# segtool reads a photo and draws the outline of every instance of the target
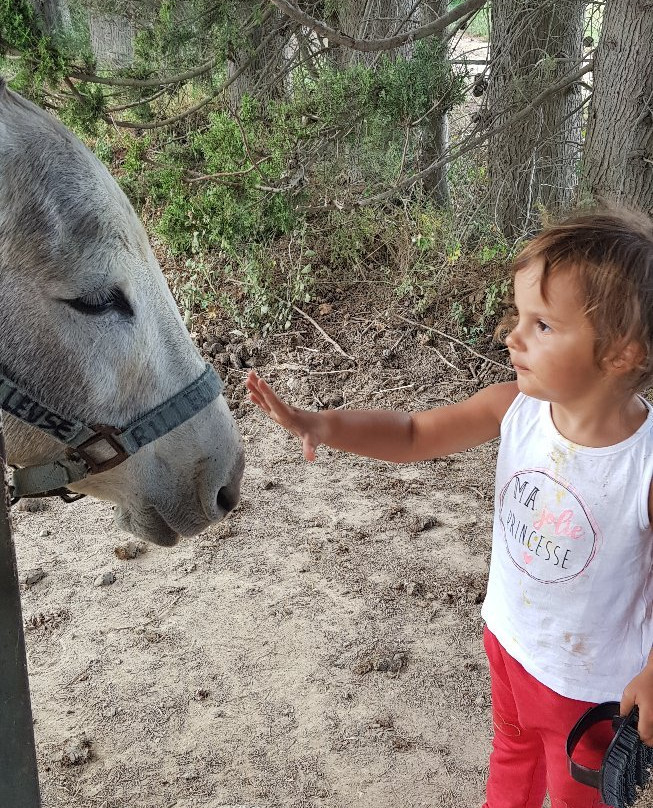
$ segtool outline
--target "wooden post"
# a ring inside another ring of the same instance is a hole
[[[4,808],[37,808],[41,807],[23,627],[19,584],[15,553],[9,516],[9,499],[6,481],[6,458],[0,413],[0,805]]]

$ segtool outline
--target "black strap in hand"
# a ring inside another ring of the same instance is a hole
[[[619,716],[619,702],[607,702],[591,708],[581,717],[569,734],[566,746],[569,772],[575,780],[598,790],[603,802],[614,808],[627,808],[634,803],[640,790],[650,778],[653,765],[653,749],[643,744],[638,734],[637,727],[639,715],[636,705],[627,716]],[[596,770],[582,765],[572,760],[573,753],[582,736],[596,723],[611,720],[615,734],[604,755],[600,769]]]
[[[584,734],[592,727],[598,723],[609,720],[613,720],[613,729],[615,720],[622,718],[619,714],[620,706],[619,702],[605,702],[587,710],[577,722],[569,734],[566,744],[566,750],[569,773],[576,781],[594,788],[600,789],[601,770],[588,767],[574,761],[572,757],[574,750]]]

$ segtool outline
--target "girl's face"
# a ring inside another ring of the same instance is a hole
[[[505,341],[516,373],[520,391],[530,396],[552,402],[571,404],[582,400],[601,390],[607,382],[607,376],[595,359],[595,330],[584,312],[578,289],[571,273],[563,271],[554,273],[547,281],[547,301],[542,297],[540,284],[543,268],[543,259],[537,259],[516,273],[514,284],[515,305],[518,312],[518,322]]]

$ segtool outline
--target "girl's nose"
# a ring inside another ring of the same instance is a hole
[[[509,349],[516,350],[523,346],[523,343],[519,335],[517,326],[506,336],[505,343]]]

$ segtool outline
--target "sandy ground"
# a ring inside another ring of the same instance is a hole
[[[227,378],[227,390],[245,442],[248,459],[241,507],[224,522],[170,550],[149,545],[133,559],[120,560],[114,552],[131,538],[113,527],[111,505],[86,500],[71,505],[50,501],[44,510],[14,509],[15,540],[22,579],[39,567],[45,576],[21,587],[44,808],[454,808],[474,808],[482,803],[491,734],[488,675],[481,643],[480,608],[488,572],[495,445],[440,460],[400,467],[321,449],[317,463],[304,463],[298,443],[243,400],[244,361],[255,365],[297,404],[352,402],[359,406],[429,406],[454,399],[508,373],[444,338],[426,343],[423,330],[377,316],[345,344],[358,361],[345,360],[310,328],[260,344],[227,345],[212,358]],[[334,335],[337,310],[320,321]],[[97,585],[105,572],[115,573],[114,583]]]
[[[308,466],[300,458],[297,445],[253,414],[240,421],[249,457],[241,509],[224,523],[171,550],[153,547],[133,560],[118,561],[113,548],[129,538],[112,527],[110,505],[91,502],[15,514],[15,535],[21,572],[40,566],[47,575],[22,593],[44,807],[153,808],[305,806],[349,808],[480,804],[489,745],[488,680],[480,642],[479,608],[488,564],[490,507],[476,492],[488,482],[492,450],[455,460],[401,468],[324,452],[318,464]],[[111,569],[116,583],[96,587],[95,578]],[[71,766],[71,742],[78,745],[79,764]]]
[[[70,505],[46,500],[46,510],[14,509],[15,542],[23,585],[23,607],[44,808],[207,808],[230,807],[413,808],[431,806],[475,806],[481,803],[490,738],[487,673],[481,645],[480,603],[485,588],[490,542],[493,446],[434,462],[399,467],[322,449],[315,465],[303,461],[298,443],[242,399],[245,369],[223,368],[226,350],[213,358],[225,376],[248,455],[241,507],[224,522],[170,550],[149,545],[133,559],[119,560],[114,551],[131,538],[113,527],[111,505],[86,500]],[[473,386],[466,367],[460,380],[433,381],[446,367],[431,357],[418,330],[374,320],[347,348],[368,360],[375,349],[379,360],[363,366],[341,358],[330,345],[294,344],[313,329],[258,347],[258,365],[268,378],[300,404],[339,398],[375,406],[425,406]],[[116,582],[98,586],[98,577],[111,570]],[[396,342],[403,335],[400,356],[383,347]]]

